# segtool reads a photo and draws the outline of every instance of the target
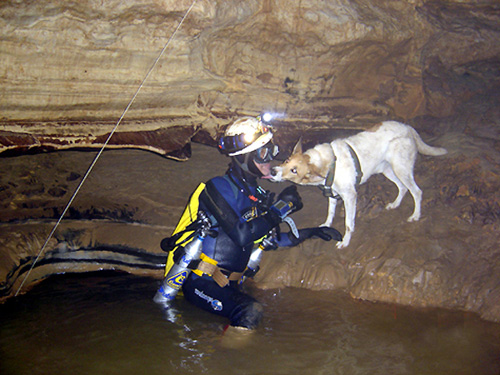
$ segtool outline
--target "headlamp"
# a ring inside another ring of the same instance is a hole
[[[257,118],[263,122],[263,123],[268,124],[273,120],[278,119],[276,118],[281,118],[285,117],[285,114],[284,113],[272,112],[265,112],[260,115]]]
[[[255,138],[255,134],[251,133],[244,133],[243,136],[244,140],[246,144],[247,145],[253,142],[256,137]]]
[[[262,115],[262,121],[268,123],[266,122],[270,122],[273,118],[273,115],[271,113],[267,113],[267,112]]]

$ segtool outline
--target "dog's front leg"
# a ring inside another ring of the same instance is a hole
[[[335,212],[337,203],[337,199],[335,198],[329,197],[328,200],[328,212],[326,221],[322,224],[320,225],[330,227],[332,223],[335,216]]]
[[[347,193],[342,197],[344,201],[345,215],[345,233],[342,241],[337,243],[337,247],[340,249],[348,246],[353,232],[354,232],[355,226],[356,205],[357,195],[356,191],[352,191]]]

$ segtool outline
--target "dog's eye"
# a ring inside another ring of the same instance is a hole
[[[296,174],[297,174],[297,168],[295,167],[291,169],[291,173]]]

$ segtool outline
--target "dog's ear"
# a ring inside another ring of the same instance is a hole
[[[302,154],[302,137],[300,137],[292,152],[292,155],[297,154]]]

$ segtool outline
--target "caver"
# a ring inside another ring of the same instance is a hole
[[[279,151],[273,143],[272,128],[259,118],[245,117],[237,120],[229,127],[219,141],[220,152],[231,157],[226,175],[215,177],[200,185],[192,195],[172,236],[162,241],[162,248],[169,252],[164,280],[155,297],[155,301],[168,307],[180,288],[185,298],[198,307],[229,319],[231,326],[254,329],[261,320],[263,309],[259,302],[243,291],[243,281],[257,273],[261,252],[284,246],[294,246],[314,236],[327,240],[341,240],[340,232],[332,228],[308,228],[297,230],[288,216],[302,208],[303,204],[295,186],[286,187],[274,200],[274,195],[258,185],[258,179],[269,177],[271,169],[270,163]],[[280,234],[279,224],[285,221],[291,225],[292,231]]]

